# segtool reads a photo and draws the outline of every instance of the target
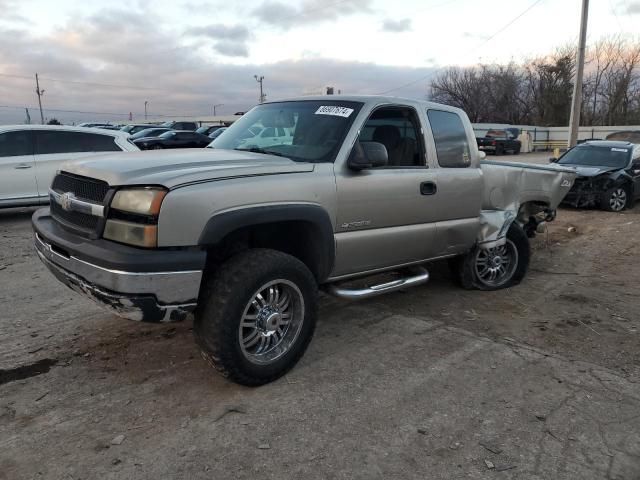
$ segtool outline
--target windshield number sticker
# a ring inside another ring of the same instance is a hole
[[[619,148],[612,147],[611,150],[613,152],[620,152],[627,153],[628,151],[627,149]]]
[[[337,106],[320,106],[315,113],[317,115],[327,115],[338,116],[342,117],[347,118],[352,114],[354,110],[350,108]]]

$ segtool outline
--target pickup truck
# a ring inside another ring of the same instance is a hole
[[[477,137],[476,140],[479,150],[485,152],[490,152],[496,155],[501,155],[507,152],[511,152],[516,155],[520,153],[521,147],[521,143],[518,139],[513,129],[506,129],[502,130],[489,130],[484,137]]]
[[[103,157],[64,165],[50,186],[51,206],[33,213],[36,249],[42,261],[61,282],[126,318],[149,321],[175,321],[194,313],[194,335],[205,359],[223,375],[243,385],[261,385],[282,376],[300,359],[312,338],[316,321],[318,288],[345,299],[360,299],[426,283],[430,277],[425,264],[448,258],[455,277],[463,288],[494,290],[518,284],[526,274],[531,254],[528,240],[544,221],[553,220],[556,207],[571,188],[576,172],[554,164],[547,166],[482,162],[471,125],[464,111],[435,103],[374,96],[312,97],[262,104],[243,115],[207,148],[195,150],[149,151]],[[286,128],[293,134],[271,144],[246,141],[264,128]]]

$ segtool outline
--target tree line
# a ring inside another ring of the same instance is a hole
[[[469,67],[449,67],[431,80],[429,96],[431,100],[464,109],[472,122],[520,124],[547,126],[566,126],[569,122],[575,68],[576,46],[559,47],[553,54],[527,60],[519,64],[514,62],[504,65],[481,64]],[[589,126],[608,125],[640,125],[640,40],[618,37],[608,37],[600,40],[587,49],[582,94],[581,125]]]

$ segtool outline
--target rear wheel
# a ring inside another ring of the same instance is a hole
[[[224,263],[210,279],[205,282],[196,313],[194,325],[194,335],[204,358],[224,376],[242,385],[255,386],[271,382],[289,371],[303,355],[312,337],[315,327],[317,303],[317,288],[315,280],[308,268],[296,258],[278,251],[263,249],[253,249],[241,253]]]
[[[464,256],[456,258],[451,262],[452,270],[458,282],[462,287],[467,289],[496,290],[516,285],[523,279],[528,268],[530,253],[529,241],[525,232],[520,226],[514,223],[507,232],[506,241],[503,245],[487,249],[475,247]]]
[[[519,145],[517,146],[516,146],[513,153],[515,154],[513,155],[517,155],[520,154],[521,148],[521,146]]]
[[[630,196],[628,190],[623,186],[609,188],[603,195],[601,205],[604,210],[618,212],[624,210],[628,205]]]
[[[504,149],[502,145],[497,145],[495,149],[495,154],[496,156],[501,155],[503,155],[504,151]]]

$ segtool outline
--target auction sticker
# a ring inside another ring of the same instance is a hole
[[[321,115],[327,115],[338,116],[342,117],[347,118],[352,114],[354,110],[350,108],[337,106],[320,106],[314,114]]]

